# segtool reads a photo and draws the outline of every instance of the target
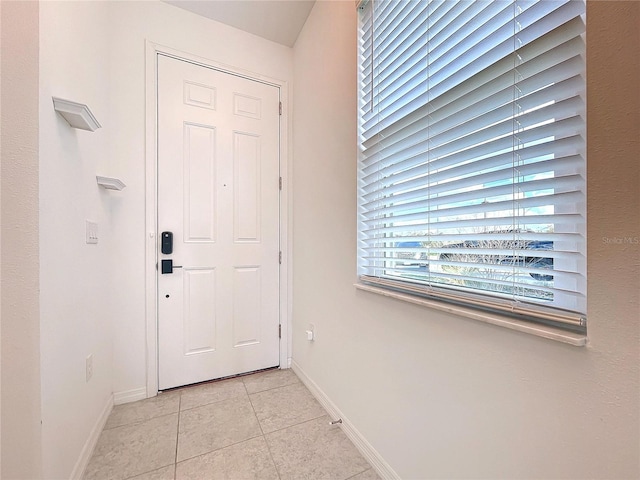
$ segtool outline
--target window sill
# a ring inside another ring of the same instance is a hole
[[[426,307],[469,318],[479,321],[533,335],[555,341],[581,347],[587,345],[587,336],[582,334],[567,332],[553,327],[542,325],[537,325],[507,317],[441,302],[364,284],[360,283],[353,284],[357,289]]]

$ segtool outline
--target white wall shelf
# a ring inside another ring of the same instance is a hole
[[[92,131],[92,132],[101,127],[101,126],[87,105],[59,98],[55,97],[52,97],[54,109],[64,117],[71,127],[84,130]]]
[[[96,176],[97,183],[104,188],[110,190],[115,190],[120,191],[127,186],[119,179],[110,177]]]

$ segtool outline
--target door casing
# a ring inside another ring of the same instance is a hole
[[[241,70],[204,58],[173,49],[150,41],[146,41],[145,65],[146,71],[145,91],[146,101],[146,146],[145,161],[146,165],[145,200],[145,246],[146,344],[146,398],[155,397],[158,392],[158,316],[157,271],[156,264],[158,256],[157,219],[157,59],[159,53],[235,75],[276,86],[280,89],[280,96],[283,106],[280,118],[280,175],[283,181],[282,189],[280,193],[279,219],[280,227],[280,249],[282,253],[282,263],[280,267],[280,323],[281,327],[280,350],[280,368],[290,368],[291,336],[290,320],[291,306],[290,302],[291,274],[289,259],[292,245],[288,223],[292,209],[289,185],[289,157],[288,86],[287,82],[251,72]]]

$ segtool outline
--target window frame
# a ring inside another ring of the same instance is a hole
[[[550,331],[552,337],[577,345],[582,344],[586,334],[586,311],[577,311],[560,308],[501,299],[498,294],[489,295],[478,290],[463,289],[422,282],[405,278],[394,278],[388,275],[368,275],[362,268],[363,259],[362,182],[363,173],[362,138],[363,123],[370,121],[362,118],[362,107],[365,102],[361,88],[366,82],[364,70],[371,69],[369,74],[372,85],[369,92],[373,101],[374,91],[373,85],[374,69],[373,54],[370,65],[361,65],[361,54],[358,61],[359,69],[359,127],[360,141],[358,173],[358,239],[358,268],[359,282],[355,285],[359,289],[417,303],[476,318],[491,319],[490,323],[499,324],[531,333],[542,332],[547,338]],[[404,261],[401,268],[410,268],[417,269],[430,263],[420,256],[420,248],[409,246],[407,252],[418,255],[413,262]],[[358,10],[371,9],[375,0],[358,3]],[[360,50],[367,47],[363,45],[361,23],[358,37]],[[403,237],[383,237],[382,240],[392,238],[404,240]],[[583,127],[586,131],[586,121],[582,112]],[[408,238],[405,244],[417,240],[414,238]],[[586,179],[582,191],[585,197]],[[586,275],[586,258],[584,258],[584,269]],[[405,2],[405,6],[398,7],[403,9],[411,2]],[[394,247],[381,247],[381,250],[390,249]],[[586,236],[583,232],[583,238],[586,243]],[[586,244],[583,255],[586,257]],[[393,124],[386,123],[385,128]],[[399,262],[394,258],[395,265]],[[383,266],[382,271],[388,269]]]

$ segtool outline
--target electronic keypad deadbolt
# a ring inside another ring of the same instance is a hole
[[[161,254],[169,254],[173,253],[173,235],[171,231],[166,231],[161,233]]]

